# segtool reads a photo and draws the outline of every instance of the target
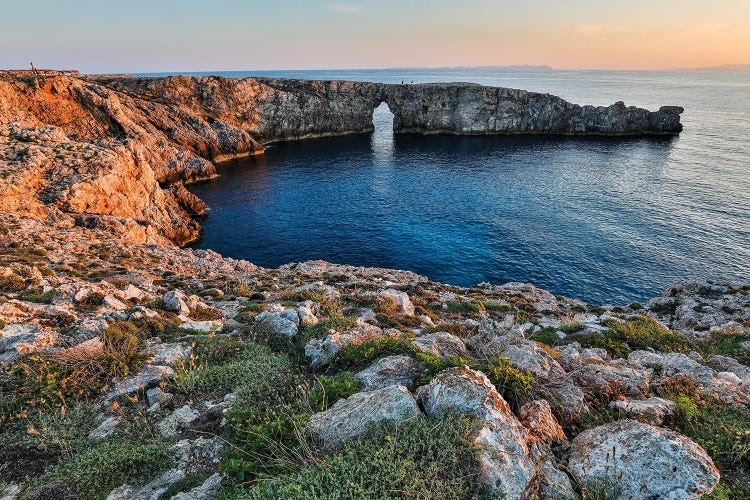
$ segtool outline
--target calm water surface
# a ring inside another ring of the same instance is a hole
[[[526,281],[561,294],[599,303],[622,303],[649,298],[680,278],[706,278],[748,281],[750,270],[750,74],[701,73],[457,70],[391,70],[381,71],[273,72],[274,76],[398,82],[467,81],[553,93],[576,103],[606,105],[618,100],[652,109],[669,104],[685,106],[684,132],[677,138],[625,139],[534,137],[472,137],[392,135],[392,117],[384,104],[375,113],[376,130],[373,134],[301,141],[270,145],[265,156],[221,165],[219,179],[190,188],[211,207],[199,246],[268,267],[310,259],[412,270],[438,281],[461,285]]]

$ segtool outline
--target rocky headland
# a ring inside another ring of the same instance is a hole
[[[466,84],[402,85],[261,79],[84,77],[46,74],[43,78],[0,73],[0,498],[358,498],[424,497],[437,498],[747,498],[750,442],[750,285],[694,282],[678,283],[645,304],[592,305],[520,283],[462,288],[433,282],[411,272],[310,262],[265,269],[209,251],[178,247],[197,238],[203,203],[186,191],[184,184],[216,175],[214,161],[260,152],[268,141],[370,131],[373,109],[383,101],[389,104],[397,132],[446,133],[677,134],[680,107],[651,112],[617,104],[607,108],[579,107],[552,96]]]
[[[5,180],[0,187],[0,210],[43,217],[53,207],[78,216],[81,224],[115,226],[115,217],[138,223],[125,223],[120,230],[142,241],[189,243],[199,237],[199,225],[190,217],[204,213],[206,206],[183,188],[184,184],[216,176],[215,162],[263,152],[263,144],[275,141],[372,131],[372,110],[385,101],[394,113],[394,131],[417,133],[490,134],[656,135],[680,133],[680,107],[663,107],[656,113],[618,103],[608,107],[578,106],[547,94],[469,84],[396,85],[341,81],[309,81],[254,78],[184,77],[155,78],[111,77],[81,77],[63,74],[34,77],[24,73],[0,72],[0,166]]]

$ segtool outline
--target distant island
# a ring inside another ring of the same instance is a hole
[[[713,66],[705,67],[693,68],[690,70],[697,71],[712,71],[735,72],[750,72],[750,64],[728,64],[724,65]]]
[[[399,67],[385,68],[386,71],[399,70],[466,70],[470,69],[475,70],[527,70],[550,71],[555,71],[557,69],[547,65],[504,65],[502,66],[488,65],[482,66],[452,66],[430,67]]]

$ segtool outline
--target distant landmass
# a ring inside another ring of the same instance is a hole
[[[546,65],[518,65],[498,66],[489,65],[485,66],[454,66],[432,67],[428,68],[420,67],[402,67],[386,68],[390,70],[442,70],[464,70],[468,69],[481,70],[537,70],[550,71],[556,69]]]
[[[726,64],[728,65],[722,65],[696,68],[692,68],[692,70],[699,71],[716,71],[739,72],[750,72],[750,64],[746,64],[732,65]]]

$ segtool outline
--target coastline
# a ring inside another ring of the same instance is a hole
[[[201,499],[217,494],[221,484],[260,478],[264,464],[231,466],[232,450],[249,444],[230,431],[279,405],[290,412],[273,421],[303,434],[310,444],[302,471],[338,452],[344,438],[367,443],[374,425],[390,438],[404,425],[424,419],[437,429],[446,413],[461,411],[475,419],[456,442],[466,448],[468,486],[517,499],[530,492],[555,498],[574,498],[608,477],[606,455],[614,448],[626,450],[618,465],[630,494],[646,483],[650,494],[695,497],[712,492],[724,477],[742,484],[744,471],[701,446],[703,435],[681,422],[680,397],[728,414],[750,405],[750,284],[691,282],[676,284],[645,304],[592,305],[522,283],[458,287],[432,281],[413,272],[310,261],[266,269],[207,250],[184,249],[200,234],[199,218],[208,207],[183,186],[216,177],[215,161],[263,152],[264,144],[298,135],[358,133],[372,125],[372,110],[391,88],[342,82],[288,82],[274,87],[268,79],[171,78],[154,80],[82,79],[54,74],[39,81],[0,74],[0,372],[7,391],[0,422],[18,434],[13,451],[32,453],[18,443],[48,432],[34,420],[49,411],[83,417],[76,446],[96,450],[131,442],[155,454],[136,480],[113,473],[86,487],[85,495],[130,498],[177,484],[194,470]],[[438,85],[439,94],[507,96],[509,110],[525,99],[605,117],[618,126],[649,126],[649,112],[616,104],[608,108],[579,107],[515,90]],[[30,482],[20,459],[7,472],[0,487],[26,493],[72,492],[65,463],[44,457]],[[412,115],[407,101],[402,102],[398,130],[441,133],[443,111]],[[656,134],[678,133],[680,108],[656,111]],[[275,478],[257,486],[279,492],[296,480],[274,470]],[[653,450],[656,472],[638,458],[641,449]],[[127,435],[139,418],[148,422],[148,432]],[[99,371],[66,371],[77,359]],[[472,133],[472,118],[455,126],[454,133]],[[514,115],[514,127],[530,126],[523,111]],[[413,87],[415,108],[423,108],[425,95]],[[662,478],[660,466],[679,471]]]

